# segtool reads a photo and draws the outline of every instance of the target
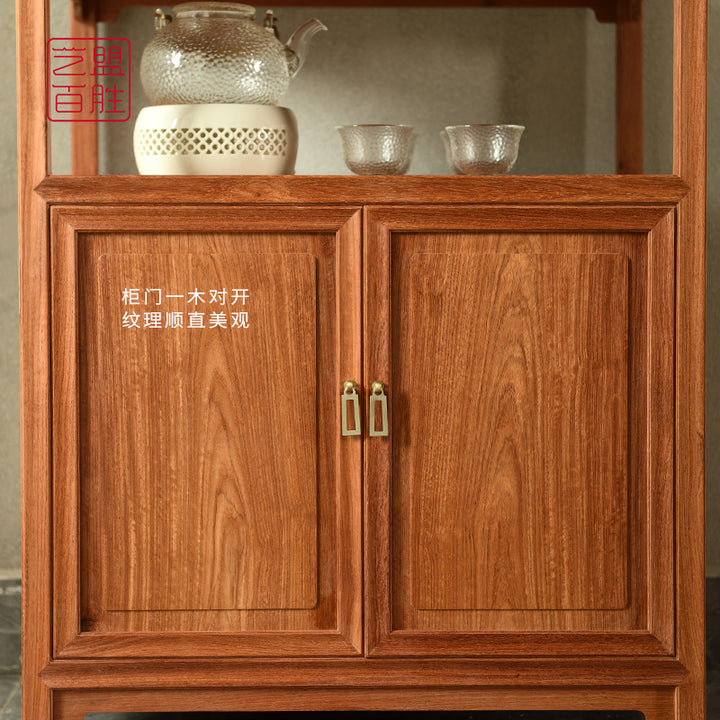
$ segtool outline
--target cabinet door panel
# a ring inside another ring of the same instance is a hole
[[[488,609],[507,610],[624,608],[627,601],[627,390],[628,272],[624,254],[532,254],[521,252],[470,255],[425,253],[410,256],[407,273],[398,275],[398,296],[408,299],[396,323],[393,386],[408,397],[421,391],[424,402],[409,402],[399,422],[423,442],[398,446],[393,456],[394,513],[412,578],[409,602],[419,610]]]
[[[171,219],[141,207],[123,217],[106,209],[56,210],[53,227],[55,427],[56,525],[76,543],[56,547],[56,583],[69,583],[68,594],[56,602],[56,653],[63,658],[90,655],[333,655],[358,653],[361,629],[360,522],[360,443],[340,441],[339,400],[343,379],[359,376],[359,281],[346,280],[348,268],[359,265],[359,215],[356,210],[296,209],[178,209]]]
[[[513,208],[512,214],[500,208],[374,208],[367,213],[366,376],[387,384],[390,412],[390,437],[367,442],[367,520],[369,587],[367,649],[371,654],[669,654],[673,647],[672,595],[662,578],[672,577],[672,333],[673,217],[672,208]]]
[[[83,329],[91,355],[81,366],[80,403],[85,410],[84,425],[101,430],[80,435],[80,465],[84,477],[104,479],[81,487],[81,511],[87,594],[101,611],[285,609],[313,608],[317,601],[317,396],[315,259],[307,254],[248,252],[229,254],[139,254],[130,245],[107,252],[104,238],[86,236],[83,274],[87,300],[82,307]],[[127,296],[137,289],[139,304],[128,303]],[[179,320],[194,326],[166,327]],[[139,326],[128,327],[137,313]]]

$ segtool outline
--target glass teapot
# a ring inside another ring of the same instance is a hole
[[[285,46],[278,39],[272,12],[268,11],[264,28],[254,22],[255,9],[251,6],[230,2],[189,2],[173,7],[174,21],[159,10],[155,13],[155,35],[143,52],[141,63],[141,81],[146,95],[155,105],[176,104],[225,103],[276,105],[288,88],[289,82],[303,64],[311,38],[319,31],[327,29],[319,20],[311,19],[298,28]]]

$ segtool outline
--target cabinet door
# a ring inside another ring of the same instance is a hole
[[[668,207],[539,207],[371,208],[367,214],[365,378],[387,384],[390,436],[369,439],[366,450],[368,567],[367,652],[376,655],[554,655],[671,654],[673,650],[673,338],[674,210]]]
[[[57,208],[52,214],[53,412],[55,559],[55,649],[57,656],[236,656],[351,655],[361,650],[360,442],[356,438],[340,443],[340,397],[343,380],[360,374],[360,214],[358,209],[177,207],[173,208]]]

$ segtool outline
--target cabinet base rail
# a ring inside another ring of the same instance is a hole
[[[486,688],[478,689],[418,688],[406,689],[374,688],[259,688],[189,689],[181,688],[130,690],[103,689],[54,691],[52,698],[53,720],[84,720],[86,714],[96,712],[297,711],[399,711],[453,710],[476,711],[492,710],[519,711],[545,710],[624,711],[633,710],[642,712],[646,720],[670,720],[675,718],[675,688],[606,688],[584,689],[550,688]]]
[[[466,688],[511,686],[556,687],[664,687],[681,685],[688,675],[687,669],[676,658],[665,658],[551,659],[528,660],[516,659],[484,660],[445,659],[441,661],[388,659],[382,660],[252,660],[240,659],[176,660],[151,658],[111,660],[96,659],[52,661],[41,671],[41,679],[47,687],[55,690],[146,689],[162,689],[183,687],[208,688],[358,688],[401,689],[453,687],[460,691]]]

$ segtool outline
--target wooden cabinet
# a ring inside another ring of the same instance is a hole
[[[61,177],[48,174],[43,66],[45,31],[42,0],[22,0],[18,6],[21,76],[19,103],[24,525],[24,716],[37,720],[80,720],[93,711],[640,710],[647,720],[701,720],[704,716],[703,600],[705,1],[675,0],[675,154],[673,175],[591,177]],[[340,418],[345,383],[357,382],[362,433],[343,437]],[[370,392],[380,381],[388,401],[388,436],[369,434]]]
[[[56,657],[196,656],[199,642],[206,656],[457,656],[670,655],[674,652],[673,545],[673,293],[676,204],[685,190],[670,181],[651,205],[596,206],[375,205],[359,206],[192,207],[100,206],[54,207],[51,212],[54,479],[55,583],[68,589],[54,598]],[[341,435],[341,389],[346,379],[359,380],[365,433]],[[370,384],[381,380],[389,397],[389,436],[369,436]],[[363,550],[367,583],[366,640],[362,648]],[[362,495],[366,502],[364,544],[361,522]],[[361,285],[365,296],[365,318],[361,324]]]
[[[674,355],[677,210],[688,188],[677,178],[574,180],[577,203],[562,202],[568,180],[515,179],[515,203],[437,202],[450,195],[436,179],[354,179],[296,179],[273,202],[247,203],[259,188],[238,186],[229,204],[189,203],[199,186],[212,195],[220,179],[181,180],[178,205],[130,204],[119,189],[118,204],[66,203],[74,194],[73,181],[47,179],[39,191],[50,206],[54,546],[53,659],[42,674],[54,693],[54,718],[77,720],[89,711],[168,708],[165,689],[176,686],[178,672],[194,672],[203,687],[212,674],[214,693],[173,696],[169,708],[243,709],[250,698],[260,708],[407,708],[410,696],[435,710],[509,707],[639,709],[655,720],[671,718],[675,686],[687,673],[677,656],[674,533]],[[345,380],[359,384],[361,434],[342,436],[341,405]],[[382,381],[388,400],[388,436],[369,436],[370,387]],[[103,685],[107,673],[127,673],[119,695]],[[491,188],[486,179],[467,178],[467,198]],[[436,685],[442,680],[464,690],[451,703]],[[316,691],[289,699],[285,690],[307,682]],[[309,200],[346,193],[341,205],[324,206]],[[578,690],[596,675],[616,687]],[[321,689],[340,683],[345,689],[326,698]]]

